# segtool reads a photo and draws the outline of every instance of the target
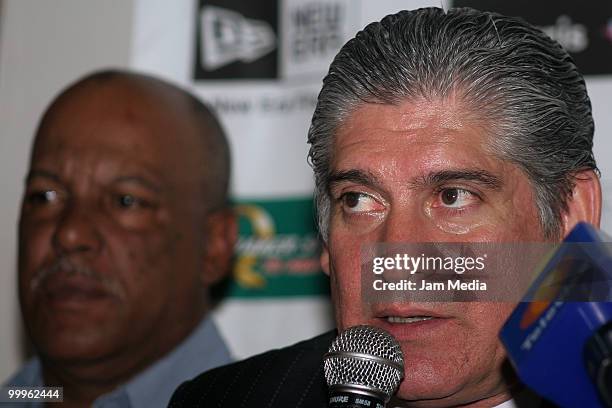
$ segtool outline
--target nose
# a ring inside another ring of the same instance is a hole
[[[395,208],[389,213],[381,230],[378,238],[380,242],[391,243],[408,243],[429,242],[431,239],[431,232],[417,210],[406,206],[402,208]]]
[[[97,228],[93,212],[73,203],[65,208],[60,218],[53,236],[53,245],[58,254],[85,253],[94,253],[100,250],[102,243],[102,238]]]

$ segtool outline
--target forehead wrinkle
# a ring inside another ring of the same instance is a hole
[[[406,100],[398,104],[383,104],[369,103],[361,105],[351,114],[352,118],[359,118],[361,110],[366,108],[380,110],[385,112],[379,116],[384,120],[384,128],[388,131],[398,131],[398,132],[423,129],[432,127],[444,130],[459,130],[465,126],[467,118],[475,119],[474,115],[465,107],[462,100],[458,96],[453,94],[446,97],[442,97],[431,100],[420,98]],[[389,106],[393,109],[392,113],[388,112]]]
[[[105,145],[105,139],[101,135],[110,131],[119,135],[125,133],[126,137],[121,137],[119,143],[127,149],[138,149],[139,145],[155,143],[156,146],[162,146],[160,158],[165,158],[171,153],[181,156],[185,165],[194,165],[203,162],[201,145],[200,128],[194,115],[183,100],[184,106],[178,107],[176,101],[185,99],[167,90],[152,85],[144,86],[133,81],[117,80],[107,83],[91,83],[85,84],[70,91],[51,107],[46,121],[38,134],[35,153],[43,146],[43,141],[62,146],[87,146],[91,144],[92,139],[101,145]],[[68,121],[64,118],[56,118],[57,114],[67,110],[77,111],[81,113],[84,108],[89,122],[86,135],[80,130],[72,132],[80,136],[64,140],[63,136],[66,132],[66,126],[78,126],[79,122]],[[107,146],[112,150],[117,141],[113,141]],[[55,148],[44,143],[46,149]],[[169,134],[163,134],[160,129],[165,129]]]

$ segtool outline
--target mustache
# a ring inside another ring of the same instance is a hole
[[[108,291],[114,294],[118,294],[119,290],[115,282],[101,274],[93,268],[89,266],[66,257],[60,257],[50,264],[42,267],[37,270],[30,282],[30,290],[35,291],[39,290],[48,280],[53,279],[60,273],[65,277],[76,276],[80,276],[92,279],[101,285]]]

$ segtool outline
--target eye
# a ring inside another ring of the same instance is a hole
[[[377,200],[373,197],[368,194],[359,192],[348,192],[340,195],[340,200],[343,207],[347,212],[358,213],[373,212],[382,210],[383,208],[382,204]]]
[[[36,190],[26,193],[26,199],[27,203],[33,205],[41,205],[51,203],[58,199],[58,193],[54,190]]]
[[[440,202],[441,202],[441,207],[452,208],[460,208],[464,207],[468,205],[477,198],[476,194],[464,189],[460,188],[444,188],[438,193]]]
[[[126,191],[122,189],[118,191],[112,192],[104,197],[109,210],[109,213],[120,226],[132,230],[149,230],[156,228],[157,222],[157,210],[160,204],[158,200],[150,194],[143,192]]]
[[[145,208],[150,207],[148,201],[142,199],[134,195],[130,194],[118,194],[115,198],[115,202],[117,207],[126,209]]]

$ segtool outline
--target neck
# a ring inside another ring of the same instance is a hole
[[[68,359],[53,359],[48,356],[40,355],[43,379],[46,386],[63,386],[63,404],[66,408],[79,407],[90,407],[96,399],[115,390],[149,367],[172,350],[190,334],[200,322],[205,313],[203,313],[189,325],[176,325],[184,328],[170,333],[166,331],[164,338],[160,339],[161,333],[152,333],[148,338],[153,339],[157,337],[158,341],[145,341],[123,351],[116,351],[99,358],[75,357]]]
[[[438,400],[409,401],[394,399],[392,398],[388,405],[389,407],[396,408],[420,407],[427,408],[488,408],[495,407],[511,399],[511,395],[508,393],[503,393],[468,403],[458,402],[454,402]]]
[[[539,396],[532,391],[513,379],[513,384],[501,392],[481,399],[468,402],[457,401],[451,402],[446,399],[434,400],[410,401],[400,399],[393,397],[387,406],[393,408],[416,407],[421,407],[432,408],[436,407],[453,408],[488,408],[495,407],[507,401],[513,399],[517,407],[528,406],[539,406],[542,400]]]

